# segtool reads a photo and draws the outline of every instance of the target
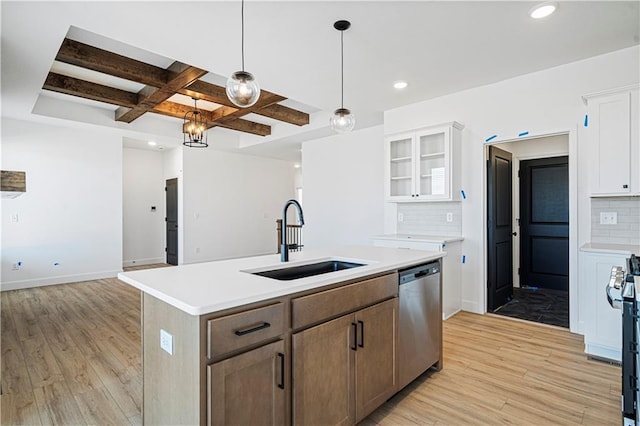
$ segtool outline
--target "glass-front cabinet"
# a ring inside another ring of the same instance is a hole
[[[391,135],[386,138],[387,169],[386,178],[386,200],[391,201],[443,201],[459,199],[459,190],[454,190],[459,184],[459,167],[454,163],[459,163],[460,134],[463,126],[456,122],[421,129],[406,133]]]

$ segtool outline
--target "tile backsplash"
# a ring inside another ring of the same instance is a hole
[[[640,245],[640,197],[608,197],[604,198],[591,198],[591,242],[604,243],[636,245]],[[617,224],[612,225],[600,223],[601,213],[617,213]]]
[[[446,236],[458,236],[462,235],[461,202],[426,202],[424,203],[398,203],[397,208],[398,216],[402,215],[402,222],[397,221],[397,233],[402,234],[416,234]],[[447,222],[447,212],[452,214],[452,222]]]

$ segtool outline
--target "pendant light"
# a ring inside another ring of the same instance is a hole
[[[346,133],[352,131],[355,125],[355,117],[349,109],[344,108],[344,46],[343,39],[344,31],[350,28],[351,25],[349,21],[343,20],[339,20],[334,23],[334,28],[341,32],[341,107],[335,110],[333,115],[330,120],[330,125],[333,130],[339,133]]]
[[[194,110],[187,112],[184,117],[183,130],[184,139],[183,140],[183,145],[190,147],[194,147],[203,148],[208,147],[206,131],[207,129],[207,124],[203,113],[197,109],[197,98],[194,98]]]
[[[241,10],[242,34],[241,43],[242,65],[242,70],[234,72],[227,81],[226,86],[226,91],[228,99],[235,105],[242,108],[250,107],[256,103],[260,95],[260,88],[258,83],[252,74],[246,71],[244,67],[244,0],[242,0]]]

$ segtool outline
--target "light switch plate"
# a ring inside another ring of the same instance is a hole
[[[601,212],[600,215],[600,224],[607,225],[613,225],[617,224],[617,212]]]
[[[173,336],[169,333],[162,329],[160,331],[160,345],[161,349],[162,349],[171,355],[173,355]]]

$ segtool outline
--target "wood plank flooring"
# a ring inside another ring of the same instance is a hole
[[[1,292],[1,369],[2,387],[0,423],[4,425],[60,424],[64,425],[105,424],[141,424],[140,296],[137,290],[115,279],[104,279],[78,283]],[[612,425],[620,423],[620,367],[585,359],[582,338],[563,329],[491,316],[460,313],[444,323],[444,369],[439,372],[427,372],[363,421],[362,425],[435,425],[484,424],[561,425],[568,424]]]

